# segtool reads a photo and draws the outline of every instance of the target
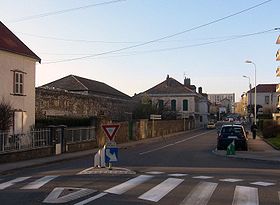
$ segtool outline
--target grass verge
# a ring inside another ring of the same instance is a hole
[[[280,149],[280,134],[278,134],[277,137],[269,138],[265,139],[272,144],[277,148]]]

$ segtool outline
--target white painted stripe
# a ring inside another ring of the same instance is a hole
[[[89,168],[83,170],[76,174],[76,175],[80,175],[85,174],[89,171],[93,169],[93,167],[89,167]]]
[[[58,176],[46,176],[44,177],[43,177],[33,182],[32,182],[25,186],[20,189],[37,189],[41,187]]]
[[[140,199],[156,202],[157,202],[172,190],[178,186],[178,185],[184,181],[183,179],[169,178],[164,181],[156,186],[145,193],[138,197]]]
[[[147,151],[139,153],[139,155],[147,154],[149,153],[163,149],[177,144],[180,143],[196,138],[200,136],[208,134],[209,132],[213,132],[212,131],[208,131],[208,132],[203,133],[187,138],[183,140],[178,141],[164,146],[160,147]]]
[[[214,177],[211,176],[196,176],[191,178],[198,179],[209,179]]]
[[[229,182],[236,182],[243,181],[243,179],[235,179],[231,178],[227,178],[225,179],[221,179],[218,181]]]
[[[164,174],[164,172],[156,171],[153,171],[149,172],[145,172],[146,174],[150,174],[155,175]]]
[[[234,197],[233,200],[232,205],[258,205],[259,203],[258,194],[258,190],[257,188],[242,186],[236,186],[234,193]]]
[[[175,173],[173,174],[168,174],[168,176],[175,177],[181,177],[189,175],[187,174]]]
[[[17,178],[13,180],[7,181],[9,182],[1,183],[0,186],[0,190],[2,190],[8,187],[13,185],[18,182],[21,182],[31,177],[20,177],[18,178]]]
[[[198,184],[188,195],[180,204],[181,205],[206,205],[210,199],[218,184],[216,183],[206,182],[202,182]]]
[[[123,183],[106,190],[104,192],[108,193],[117,194],[119,195],[124,193],[130,189],[131,189],[143,183],[152,178],[153,178],[153,176],[147,175],[140,175]]]
[[[77,199],[88,195],[93,193],[97,191],[95,190],[88,189],[82,188],[64,187],[55,187],[52,192],[47,196],[43,202],[44,203],[66,203]],[[61,196],[64,190],[69,190],[74,191],[66,195]]]
[[[275,185],[275,183],[265,182],[256,182],[252,183],[249,183],[253,185],[266,186],[264,187],[268,186]]]
[[[108,194],[106,193],[101,193],[97,195],[89,198],[85,200],[75,204],[73,205],[83,205],[95,200],[100,198]]]

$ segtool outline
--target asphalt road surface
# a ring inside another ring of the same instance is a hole
[[[216,145],[216,132],[207,130],[197,130],[167,138],[161,138],[120,149],[119,154],[119,162],[113,165],[113,167],[131,170],[130,172],[112,172],[100,172],[92,168],[93,162],[93,156],[87,156],[77,159],[14,171],[6,175],[0,175],[0,204],[79,204],[103,204],[122,205],[129,204],[196,205],[224,205],[228,204],[241,205],[268,204],[266,205],[280,204],[280,164],[277,163],[229,158],[215,155],[212,151]]]

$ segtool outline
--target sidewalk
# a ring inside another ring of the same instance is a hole
[[[268,144],[259,136],[254,140],[250,134],[248,142],[248,151],[236,151],[236,155],[226,155],[226,151],[222,150],[215,150],[212,152],[218,155],[234,158],[236,158],[249,159],[267,161],[272,162],[276,162],[276,163],[280,162],[280,150],[275,150],[272,146]]]
[[[274,162],[280,162],[280,151],[275,149],[271,146],[264,142],[262,138],[258,137],[254,140],[249,136],[248,144],[249,146],[249,151],[236,151],[236,155],[226,155],[226,151],[220,150],[213,150],[213,153],[220,156],[236,158],[249,159],[260,160]],[[7,173],[10,171],[19,169],[29,167],[40,165],[57,162],[67,160],[78,158],[85,156],[90,155],[94,156],[98,149],[96,147],[95,149],[77,152],[71,153],[66,153],[59,155],[41,158],[23,161],[8,163],[0,164],[0,175]],[[118,146],[120,149],[133,146],[144,143],[156,141],[163,137],[157,137],[155,138],[151,138],[144,140],[136,141],[120,144]],[[169,135],[164,137],[165,139],[174,135],[174,134]],[[185,133],[180,131],[180,133],[176,133],[176,135]]]

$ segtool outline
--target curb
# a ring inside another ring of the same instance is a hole
[[[217,153],[217,151],[215,148],[214,150],[210,151],[217,156],[219,156],[227,158],[231,158],[243,160],[259,161],[265,162],[276,163],[278,163],[276,164],[280,163],[280,161],[278,160],[263,159],[251,157],[240,156],[236,155],[229,155]]]
[[[260,138],[269,145],[276,150],[280,151],[280,148],[277,147],[271,143],[266,139],[262,137]]]

